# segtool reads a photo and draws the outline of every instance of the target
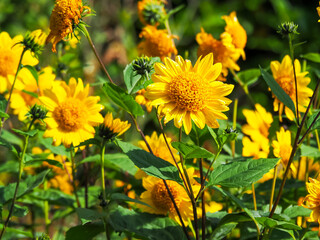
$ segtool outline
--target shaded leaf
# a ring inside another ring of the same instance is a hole
[[[175,181],[179,183],[183,183],[179,175],[178,169],[170,163],[147,152],[129,143],[123,142],[117,139],[117,144],[122,150],[131,160],[136,166],[144,171],[148,174],[162,179]]]
[[[48,201],[50,204],[62,206],[73,206],[74,202],[75,204],[75,200],[72,196],[61,191],[56,189],[50,188],[45,191],[38,189],[40,190],[34,190],[31,194],[31,196],[32,198],[44,201]]]
[[[307,128],[309,128],[314,120],[317,116],[319,114],[319,110],[315,111],[308,119],[307,122],[306,126],[307,124]],[[318,117],[316,121],[313,126],[312,125],[311,131],[318,129],[320,129],[320,118]]]
[[[172,142],[171,145],[176,149],[183,155],[184,159],[203,158],[210,158],[214,157],[214,154],[203,148],[192,144],[189,144],[181,142]]]
[[[83,208],[76,208],[76,211],[78,215],[81,220],[82,224],[85,224],[92,221],[102,220],[103,216],[103,214],[97,211],[91,209]]]
[[[149,207],[151,206],[143,202],[136,199],[133,199],[124,194],[120,193],[114,193],[110,196],[110,200],[119,200],[127,202],[132,202],[144,205]]]
[[[317,148],[303,144],[302,144],[300,148],[301,154],[301,156],[308,157],[320,157],[320,152]]]
[[[18,129],[12,129],[13,131],[23,136],[27,136],[31,137],[35,136],[38,132],[38,129],[34,129],[26,132],[24,131],[22,131]]]
[[[213,232],[210,238],[211,239],[219,240],[223,239],[236,227],[238,223],[232,222],[222,225],[217,227]]]
[[[267,72],[259,66],[260,68],[261,74],[263,78],[266,82],[267,84],[270,88],[273,94],[286,106],[294,113],[295,113],[295,106],[292,100],[276,81],[274,79],[272,75]]]
[[[320,54],[318,53],[305,53],[307,54],[302,54],[301,57],[308,60],[316,63],[320,63]]]
[[[97,235],[102,232],[104,232],[104,226],[102,222],[97,222],[92,223],[90,222],[83,225],[79,225],[71,228],[66,232],[66,240],[90,240],[94,238]]]
[[[249,69],[239,72],[237,75],[244,84],[249,86],[250,85],[256,82],[261,74],[260,70],[256,68],[252,68],[254,69]]]
[[[267,228],[287,229],[288,230],[301,230],[301,227],[300,227],[293,223],[286,221],[280,221],[267,217],[258,217],[260,218],[256,218],[257,222],[258,222],[263,226]]]
[[[309,217],[312,211],[312,210],[309,209],[302,206],[289,206],[289,207],[285,209],[283,213],[289,217],[291,218],[295,218],[299,216],[308,217]]]

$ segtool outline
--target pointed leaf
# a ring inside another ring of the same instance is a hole
[[[214,154],[203,148],[192,144],[189,144],[181,142],[172,142],[172,147],[174,147],[176,149],[183,155],[184,159],[203,158],[210,158],[214,157]]]
[[[320,54],[318,53],[309,53],[301,55],[301,57],[313,62],[318,63],[320,63]]]
[[[256,68],[252,68],[254,69],[250,69],[239,72],[237,75],[243,83],[249,86],[250,85],[256,82],[261,74],[260,70]]]
[[[295,113],[295,106],[292,100],[276,81],[274,79],[272,75],[267,72],[259,66],[260,68],[261,74],[263,78],[266,82],[267,84],[270,88],[273,94],[286,106],[294,113]]]
[[[13,131],[21,135],[26,137],[27,136],[31,137],[35,136],[38,132],[38,129],[35,129],[31,130],[24,132],[26,131],[22,131],[18,129],[12,129]]]

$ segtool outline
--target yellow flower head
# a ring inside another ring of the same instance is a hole
[[[138,9],[138,17],[142,24],[147,25],[151,24],[152,25],[157,25],[163,19],[166,14],[166,11],[163,5],[167,3],[165,0],[141,0],[143,1],[139,1],[137,5]]]
[[[140,197],[141,201],[147,203],[150,207],[143,205],[138,205],[141,210],[149,213],[163,215],[167,215],[176,221],[181,224],[177,213],[172,202],[163,180],[156,178],[152,176],[147,177],[143,178],[142,183],[146,191],[142,193]],[[194,218],[193,215],[192,205],[189,197],[186,191],[181,185],[174,181],[166,181],[172,195],[178,208],[182,218],[185,225],[188,225],[188,220]]]
[[[40,29],[39,29],[30,33],[30,32],[27,33],[21,43],[24,47],[24,48],[29,50],[33,53],[35,57],[38,57],[41,53],[45,44],[45,39],[46,41],[47,34],[45,33]]]
[[[298,173],[293,171],[292,172],[292,176],[302,181],[306,181],[308,176],[311,176],[311,174],[315,174],[319,172],[320,170],[320,166],[319,162],[311,158],[307,157],[302,157],[298,160],[300,161],[295,161],[291,164],[294,164],[295,169],[299,169]]]
[[[12,84],[18,67],[19,62],[24,46],[20,44],[23,40],[23,36],[19,35],[13,38],[6,32],[1,32],[0,35],[0,89],[0,93],[6,92],[5,91],[10,89]],[[26,51],[24,55],[22,61],[22,65],[30,65],[34,66],[34,65],[38,64],[38,60],[32,55],[30,51]],[[21,78],[19,73],[18,79]]]
[[[304,202],[303,206],[312,210],[312,212],[310,216],[310,220],[308,221],[318,222],[320,225],[320,183],[319,181],[315,179],[309,178],[309,182],[307,183],[306,184],[307,190],[309,194],[305,197],[303,202]]]
[[[213,53],[214,63],[222,63],[222,75],[219,80],[223,81],[227,80],[225,78],[228,74],[228,69],[232,69],[236,71],[240,71],[240,67],[236,63],[239,57],[235,47],[232,42],[232,38],[230,34],[226,32],[221,35],[221,40],[215,39],[212,35],[205,32],[203,28],[201,28],[201,32],[196,35],[196,40],[199,46],[197,53],[198,57],[205,56],[210,53]]]
[[[262,143],[260,142],[253,141],[248,137],[244,136],[242,140],[243,147],[242,152],[242,156],[249,157],[253,157],[254,159],[267,158],[269,153],[269,145],[262,145]]]
[[[175,165],[174,161],[170,152],[167,146],[164,138],[162,134],[158,136],[156,131],[154,131],[151,136],[146,136],[146,139],[154,155],[167,161],[174,165]],[[171,151],[173,154],[177,162],[180,160],[178,154],[177,150],[172,147],[171,144],[172,139],[171,138],[166,136],[166,138],[170,147]],[[148,147],[147,147],[145,142],[143,141],[139,141],[139,147],[140,147],[146,151],[149,152]]]
[[[105,115],[104,122],[100,125],[99,130],[99,135],[106,140],[109,140],[117,136],[120,136],[130,128],[131,124],[126,121],[125,122],[120,120],[119,118],[113,119],[113,116],[111,112],[109,112]]]
[[[10,104],[10,106],[13,110],[14,114],[18,115],[19,120],[22,121],[26,119],[26,115],[32,105],[36,104],[40,104],[40,102],[36,96],[43,96],[43,90],[51,88],[55,79],[55,74],[53,74],[51,67],[46,67],[39,72],[38,83],[29,70],[23,68],[20,73],[21,80],[16,82],[15,88],[12,93]]]
[[[290,97],[296,106],[296,93],[294,75],[293,71],[293,67],[291,59],[289,55],[286,55],[283,59],[281,63],[277,61],[272,61],[270,65],[273,76],[275,80]],[[312,96],[313,92],[307,85],[311,82],[310,78],[305,76],[309,73],[307,71],[303,72],[301,70],[301,66],[299,60],[294,60],[297,81],[298,97],[298,108],[300,112],[305,112],[310,99],[308,98]],[[283,108],[284,108],[286,116],[292,121],[296,115],[294,113],[274,96],[274,111],[279,111],[279,118],[282,122],[282,118]]]
[[[245,54],[244,49],[246,45],[247,39],[247,35],[245,30],[240,24],[238,21],[235,10],[232,12],[231,12],[229,16],[223,16],[222,19],[224,19],[226,23],[225,31],[229,33],[230,34],[232,38],[232,42],[241,55],[244,60],[245,58]]]
[[[165,30],[159,30],[154,26],[149,25],[145,27],[144,27],[142,31],[139,35],[140,38],[144,38],[144,40],[138,44],[138,51],[139,51],[141,55],[145,55],[151,57],[159,57],[163,60],[166,57],[170,57],[177,54],[177,50],[172,39],[176,37],[172,35],[168,35],[167,31]]]
[[[44,90],[44,96],[39,97],[40,101],[49,111],[45,120],[47,124],[47,129],[43,136],[46,137],[52,137],[54,145],[58,146],[62,143],[68,147],[72,144],[75,146],[88,139],[94,137],[95,131],[94,126],[95,126],[103,122],[103,117],[99,112],[103,109],[103,105],[97,104],[101,97],[97,96],[88,96],[89,92],[89,85],[83,86],[83,81],[79,78],[77,83],[76,79],[71,78],[68,85],[64,82],[56,82],[50,90]]]
[[[152,106],[151,101],[147,99],[144,95],[146,91],[144,90],[146,89],[143,89],[139,90],[136,94],[135,101],[141,105],[144,105],[146,108],[147,112],[149,112],[149,114],[152,110]]]
[[[252,110],[244,109],[243,112],[244,115],[248,124],[245,124],[242,128],[243,133],[249,136],[252,140],[252,141],[256,143],[259,149],[260,149],[268,155],[269,151],[269,142],[268,137],[269,133],[269,129],[273,120],[271,113],[267,112],[260,104],[256,104],[255,106],[256,110]],[[243,143],[244,147],[243,153],[247,148],[251,153],[250,147],[244,145]],[[244,156],[249,156],[246,152]]]
[[[83,16],[91,11],[89,7],[83,5],[81,0],[56,0],[56,2],[50,18],[50,32],[46,40],[46,44],[50,42],[53,44],[52,51],[56,53],[56,44],[60,41],[67,37],[69,34],[73,33],[74,29],[80,22]]]
[[[282,126],[280,129],[280,132],[276,132],[277,138],[277,140],[274,140],[272,143],[274,156],[277,157],[281,158],[281,160],[284,166],[287,166],[291,153],[292,149],[291,142],[291,132],[288,130],[284,130],[284,128]],[[292,167],[294,166],[292,165],[291,165]]]
[[[221,72],[221,63],[213,64],[213,54],[208,54],[206,57],[198,59],[194,67],[189,60],[184,60],[181,56],[177,56],[174,62],[169,58],[164,58],[164,64],[158,63],[154,64],[155,72],[151,77],[154,83],[147,87],[146,97],[151,100],[153,105],[163,105],[162,113],[165,115],[164,122],[167,123],[174,118],[174,125],[178,128],[184,127],[186,134],[190,133],[192,126],[192,120],[199,128],[203,129],[206,123],[210,127],[215,128],[219,127],[217,119],[227,119],[226,115],[222,113],[229,110],[228,106],[232,101],[225,97],[232,92],[234,85],[226,84],[216,80]]]

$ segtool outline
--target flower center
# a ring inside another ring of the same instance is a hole
[[[14,75],[16,70],[17,70],[18,62],[15,60],[17,60],[14,55],[13,52],[5,49],[3,49],[1,53],[0,62],[0,76],[4,76],[5,77],[10,74],[13,75]]]
[[[163,182],[164,181],[158,181],[160,182],[156,183],[152,190],[151,194],[151,198],[153,203],[156,207],[157,208],[165,212],[171,211],[175,211],[175,209],[167,190]],[[177,187],[174,182],[171,182],[167,181],[167,184],[174,199],[178,208],[179,208],[181,201]]]
[[[204,106],[205,101],[208,95],[208,89],[207,91],[206,81],[203,80],[199,74],[192,72],[184,72],[174,78],[173,78],[169,86],[169,90],[171,99],[175,102],[178,108],[194,112],[202,110]]]
[[[85,123],[86,117],[86,112],[83,108],[83,105],[81,101],[77,99],[66,99],[68,100],[64,102],[59,105],[53,112],[53,117],[59,125],[59,129],[60,128],[64,131],[68,132],[75,131],[83,127]]]
[[[293,99],[295,99],[295,90],[294,81],[292,81],[292,78],[287,76],[282,76],[284,77],[280,77],[277,79],[276,80],[278,83],[287,94]]]

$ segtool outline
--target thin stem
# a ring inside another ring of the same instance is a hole
[[[201,207],[202,211],[202,240],[205,240],[206,238],[206,219],[205,204],[204,191],[203,191],[200,197],[201,197],[201,201],[202,205]],[[199,159],[199,163],[200,177],[201,183],[205,181],[205,179],[203,179],[203,163],[202,165],[203,158]]]
[[[309,133],[313,126],[316,122],[318,119],[320,115],[320,110],[312,122],[307,130],[302,137],[298,142],[298,144],[301,144],[305,138]]]
[[[256,212],[257,208],[257,204],[256,200],[255,187],[253,182],[252,184],[252,189],[253,199],[254,209]]]
[[[8,112],[11,98],[13,90],[14,90],[14,88],[18,74],[22,67],[22,60],[24,55],[27,50],[28,49],[24,48],[21,54],[18,65],[17,70],[15,74],[15,75],[12,86],[10,90],[8,100],[6,105],[5,112],[6,113]],[[4,124],[4,118],[5,120],[4,116],[1,120],[0,127],[0,134],[1,136],[1,132]]]
[[[70,152],[71,159],[72,169],[72,183],[74,190],[74,192],[78,208],[81,208],[81,206],[78,195],[77,190],[77,188],[75,182],[75,169],[76,171],[74,155],[74,150],[73,148]]]
[[[104,72],[107,76],[110,82],[113,83],[114,83],[112,79],[104,65],[100,57],[97,52],[94,44],[88,31],[85,28],[86,33],[85,35],[88,40],[89,43],[99,63]]]
[[[233,114],[233,125],[232,127],[234,131],[236,128],[237,111],[238,104],[238,100],[237,97],[234,101]],[[231,144],[232,156],[234,159],[235,155],[235,140],[232,140],[230,144]]]
[[[101,148],[101,182],[102,194],[103,200],[101,201],[106,201],[105,182],[105,177],[104,162],[104,158],[106,146],[105,145],[105,141],[103,141]]]
[[[182,180],[183,180],[184,186],[186,186],[187,186],[185,178],[182,172],[181,171],[180,166],[179,168],[178,163],[175,157],[167,140],[167,138],[164,132],[164,129],[158,114],[156,110],[156,114],[159,125],[163,136],[168,149],[178,170]],[[189,196],[190,196],[191,193],[190,193],[188,188],[187,187],[184,189],[186,189]]]
[[[49,204],[47,200],[45,200],[44,203],[44,209],[45,225],[46,232],[48,235],[49,231],[49,226],[51,222],[49,218]],[[48,188],[48,183],[46,179],[45,179],[43,187],[43,188],[45,192]]]
[[[229,70],[232,74],[237,82],[238,82],[240,86],[248,97],[250,101],[253,106],[255,105],[255,101],[254,100],[250,94],[247,86],[245,85],[234,71],[233,69],[229,69]]]
[[[274,173],[272,186],[270,199],[269,206],[269,210],[271,213],[273,202],[274,194],[276,182],[278,167],[278,163],[274,168]]]
[[[184,232],[188,240],[190,240],[190,238],[186,227],[183,220],[180,212],[177,206],[174,198],[166,181],[167,180],[162,179],[164,184],[166,188],[170,198],[173,204],[178,216]],[[144,134],[135,118],[130,114],[131,117],[135,125],[136,129],[140,134],[148,149],[150,153],[154,155],[154,154],[149,144],[144,135]]]
[[[23,171],[24,164],[24,160],[28,144],[29,140],[29,136],[28,134],[25,138],[25,142],[23,150],[21,156],[19,160],[19,168],[18,179],[13,197],[11,206],[9,212],[9,213],[5,222],[2,230],[0,234],[0,240],[1,240],[4,234],[9,222],[12,215],[16,199],[17,199],[17,195]],[[29,128],[28,126],[28,131],[30,130],[34,122],[34,118],[30,123]]]
[[[297,123],[299,127],[299,116],[298,99],[297,82],[296,71],[294,61],[294,49],[292,45],[292,35],[290,34],[288,34],[289,44],[289,49],[291,57],[293,68],[294,77],[295,85],[295,89],[296,105],[296,113]]]

